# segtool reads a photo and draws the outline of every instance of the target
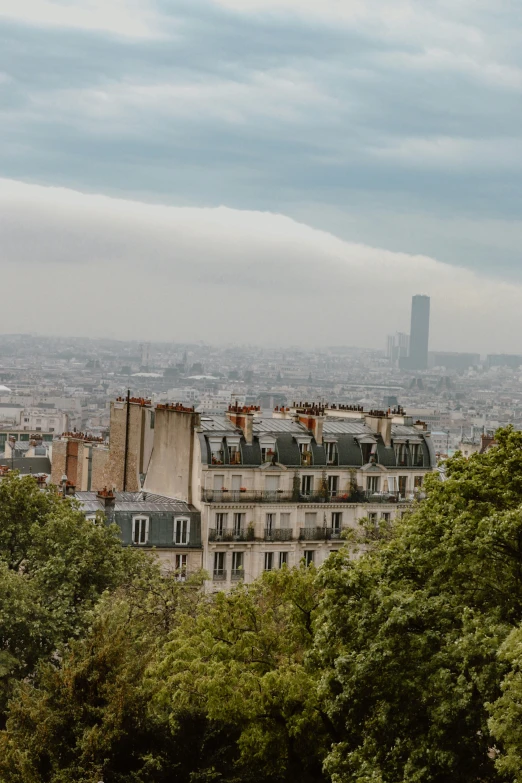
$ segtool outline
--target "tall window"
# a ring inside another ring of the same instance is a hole
[[[312,455],[310,445],[309,443],[300,443],[299,448],[301,456],[301,464],[307,466],[312,465]]]
[[[279,488],[279,475],[266,475],[265,478],[265,491],[269,493],[275,493]]]
[[[339,533],[341,529],[342,523],[342,512],[332,512],[331,519],[331,525],[332,529],[335,533]]]
[[[233,551],[232,554],[232,579],[241,579],[244,575],[244,552]]]
[[[405,444],[398,444],[395,448],[396,458],[396,462],[398,466],[407,466],[407,450]]]
[[[380,484],[380,476],[367,476],[367,491],[373,493],[379,492]]]
[[[280,568],[284,565],[288,565],[288,552],[282,552],[279,552],[279,568]]]
[[[290,529],[291,525],[291,514],[288,512],[282,512],[280,515],[280,528],[283,529]]]
[[[267,445],[261,447],[261,460],[263,463],[268,462],[272,462],[275,456],[275,445]]]
[[[325,444],[326,456],[326,460],[328,465],[334,465],[338,464],[338,456],[337,443],[327,442]]]
[[[186,545],[189,543],[190,523],[190,518],[176,518],[174,521],[174,543],[180,545]]]
[[[213,479],[213,487],[214,491],[221,490],[224,485],[224,475],[220,474],[214,474]]]
[[[265,529],[266,527],[266,533],[271,534],[275,528],[275,513],[267,513],[266,516]]]
[[[419,476],[415,476],[414,479],[414,488],[419,489],[423,486],[423,476],[421,475]]]
[[[133,522],[133,543],[139,545],[144,545],[148,543],[149,533],[149,517],[134,517]]]
[[[305,550],[304,553],[304,557],[305,565],[308,566],[312,565],[314,562],[314,557],[315,553],[314,550]]]
[[[399,494],[403,497],[405,497],[407,492],[407,476],[399,476],[398,479],[398,490]]]
[[[240,449],[238,445],[229,445],[228,448],[229,464],[234,465],[241,464],[241,454]]]
[[[334,497],[338,494],[339,484],[339,476],[335,475],[329,475],[328,478],[328,489],[330,496]]]
[[[214,563],[213,576],[215,580],[222,580],[226,579],[225,558],[225,552],[214,552]]]
[[[301,495],[308,495],[312,494],[313,490],[313,476],[309,475],[303,475],[301,479]]]
[[[265,571],[269,571],[273,569],[273,552],[265,552],[264,559],[264,569]]]
[[[179,581],[185,581],[187,572],[187,554],[176,554],[175,557],[175,563],[176,579]]]
[[[245,514],[237,512],[238,513],[234,513],[233,520],[233,535],[238,536],[242,534],[244,529],[244,522]]]
[[[239,475],[236,474],[232,475],[232,491],[238,492],[241,488],[242,484],[242,475]]]
[[[315,528],[317,525],[317,512],[305,512],[304,518],[305,520],[305,528],[308,529]]]
[[[215,521],[216,535],[223,535],[227,525],[227,514],[219,512],[215,516]]]

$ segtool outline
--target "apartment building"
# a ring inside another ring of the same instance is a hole
[[[238,580],[252,581],[265,570],[306,562],[320,565],[331,551],[341,546],[344,529],[355,527],[363,516],[375,523],[393,521],[422,490],[424,476],[435,467],[435,456],[425,424],[411,421],[402,410],[365,412],[355,407],[305,405],[275,410],[272,417],[263,416],[258,408],[233,406],[223,415],[203,416],[182,405],[158,405],[155,412],[154,443],[144,485],[146,491],[182,500],[200,510],[203,548],[203,566],[209,574],[209,589],[225,589]]]

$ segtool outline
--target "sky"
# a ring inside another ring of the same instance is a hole
[[[521,176],[522,160],[522,4],[512,0],[200,0],[0,0],[0,284],[3,290],[0,332],[31,331],[126,338],[383,347],[387,332],[408,331],[410,296],[422,292],[432,297],[431,347],[436,349],[522,352]]]

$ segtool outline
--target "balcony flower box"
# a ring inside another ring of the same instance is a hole
[[[228,492],[228,489],[226,487],[222,487],[221,490],[223,492]]]
[[[240,487],[240,492],[246,492],[247,490],[247,488],[245,487]]]

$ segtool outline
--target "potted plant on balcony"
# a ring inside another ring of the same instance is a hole
[[[249,541],[253,541],[255,538],[255,534],[254,523],[250,522],[247,527],[246,532],[246,540]]]
[[[247,488],[245,487],[240,487],[240,492],[246,492],[247,490]]]

